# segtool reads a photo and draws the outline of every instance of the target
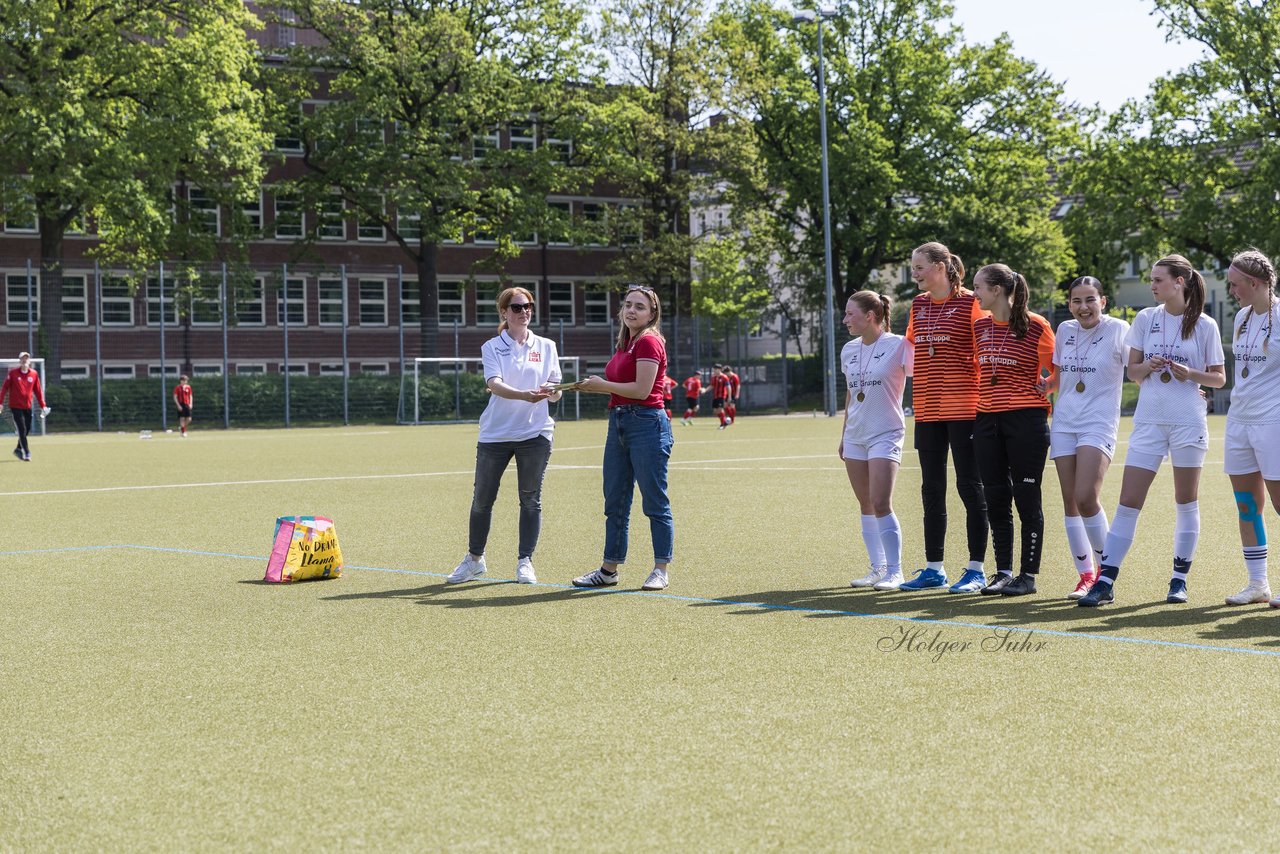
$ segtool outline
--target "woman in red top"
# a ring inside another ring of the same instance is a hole
[[[30,368],[30,354],[22,351],[19,355],[19,365],[10,370],[0,390],[0,411],[3,411],[4,401],[8,401],[13,416],[18,437],[18,444],[13,453],[19,460],[30,461],[31,457],[28,445],[28,437],[32,424],[32,398],[40,404],[42,417],[47,415],[50,410],[45,404],[39,374]]]
[[[597,587],[617,585],[617,568],[627,557],[629,516],[635,486],[639,484],[644,514],[649,518],[654,552],[654,567],[641,589],[658,590],[668,587],[667,568],[673,556],[674,528],[670,501],[667,494],[667,466],[673,443],[672,425],[664,410],[663,383],[667,368],[665,341],[660,331],[661,313],[659,296],[648,286],[632,285],[627,287],[619,313],[620,329],[615,354],[606,367],[605,377],[590,375],[578,384],[580,390],[610,395],[608,429],[603,462],[603,480],[606,522],[604,557],[601,567],[573,580],[574,587]]]
[[[1041,487],[1050,442],[1047,391],[1055,384],[1054,335],[1046,319],[1028,311],[1029,289],[1025,278],[1002,263],[984,266],[974,278],[975,294],[982,308],[991,314],[974,322],[979,372],[979,394],[974,432],[974,447],[985,492],[997,570],[981,594],[1025,595],[1035,592],[1044,534]],[[1021,549],[1020,572],[1015,580],[1012,572],[1014,503],[1021,523]]]

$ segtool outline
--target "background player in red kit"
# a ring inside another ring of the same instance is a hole
[[[741,381],[739,375],[728,365],[724,365],[723,369],[730,385],[728,398],[726,400],[725,410],[728,424],[732,424],[736,419],[736,405],[740,392]]]
[[[184,438],[187,434],[187,428],[192,418],[193,396],[193,390],[189,383],[188,375],[181,375],[179,384],[173,389],[173,398],[179,414],[180,432]]]
[[[696,417],[698,409],[700,395],[705,393],[700,373],[695,372],[683,382],[686,393],[686,408],[681,423],[689,426],[692,422],[692,418]]]
[[[673,390],[680,384],[669,375],[664,376],[664,406],[669,420],[673,420],[672,408]]]
[[[10,370],[0,390],[0,411],[7,400],[11,409],[18,437],[18,444],[13,453],[19,460],[30,461],[28,437],[32,424],[32,398],[40,404],[42,417],[47,415],[50,410],[45,404],[38,373],[29,366],[30,354],[22,351],[19,355],[19,365]]]
[[[718,429],[725,429],[728,425],[726,418],[725,405],[731,391],[731,382],[724,366],[718,364],[713,365],[712,384],[713,410],[720,422]]]

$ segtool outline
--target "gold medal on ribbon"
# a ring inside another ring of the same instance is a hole
[[[1078,381],[1075,386],[1076,392],[1081,393],[1085,392],[1086,386],[1083,381]]]
[[[1166,372],[1161,374],[1160,380],[1164,383],[1168,383],[1172,381],[1172,377],[1170,373]]]

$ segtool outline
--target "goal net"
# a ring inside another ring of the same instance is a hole
[[[16,436],[16,425],[10,412],[9,397],[4,400],[4,413],[0,418],[0,435]],[[28,360],[32,370],[36,372],[40,378],[41,390],[46,396],[47,404],[47,387],[45,371],[45,359],[34,357]],[[45,419],[39,417],[39,405],[33,396],[32,407],[34,417],[32,427],[32,432],[38,435],[44,435],[46,431]],[[0,382],[7,377],[10,370],[17,367],[19,363],[17,359],[0,359]],[[56,413],[51,413],[51,417],[56,417]]]
[[[402,422],[413,424],[436,424],[476,422],[488,403],[490,393],[485,385],[482,358],[415,357],[412,378],[412,405]],[[579,420],[581,416],[580,392],[565,392],[557,403],[550,405],[552,417],[558,420]],[[560,356],[559,361],[563,381],[568,382],[581,378],[579,356]]]

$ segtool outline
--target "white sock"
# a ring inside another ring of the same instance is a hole
[[[1107,535],[1105,546],[1101,558],[1104,567],[1112,567],[1113,571],[1104,569],[1100,578],[1108,583],[1113,582],[1116,574],[1133,543],[1140,509],[1119,505]]]
[[[935,570],[945,573],[944,567],[942,561],[926,561],[926,569]]]
[[[1200,519],[1197,500],[1184,504],[1176,504],[1176,514],[1174,540],[1174,565],[1173,578],[1185,580],[1196,551],[1200,529]]]
[[[1268,548],[1265,544],[1251,547],[1247,546],[1243,547],[1243,551],[1250,587],[1269,588],[1267,563],[1268,557]]]
[[[1071,554],[1077,573],[1082,576],[1093,571],[1093,564],[1092,547],[1088,537],[1083,519],[1079,516],[1066,515],[1064,519],[1064,525]]]
[[[898,519],[894,513],[890,514],[877,520],[879,527],[879,534],[884,560],[888,567],[890,572],[901,571],[901,531]]]
[[[967,568],[967,571],[973,571],[985,575],[984,565],[982,561],[970,561]]]
[[[861,518],[861,532],[869,558],[871,567],[879,567],[885,564],[885,552],[881,544],[881,530],[876,516],[863,514]]]
[[[1084,528],[1093,551],[1095,564],[1101,564],[1100,557],[1105,548],[1106,541],[1109,525],[1105,511],[1100,508],[1096,515],[1089,517],[1082,517]]]

